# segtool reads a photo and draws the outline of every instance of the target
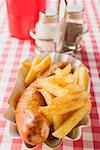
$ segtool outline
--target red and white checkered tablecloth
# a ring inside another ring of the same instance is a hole
[[[88,127],[83,129],[82,135],[81,139],[75,142],[74,142],[67,140],[63,140],[63,142],[58,149],[54,149],[57,150],[100,150],[100,0],[73,0],[75,4],[76,3],[80,3],[85,7],[85,11],[86,19],[89,30],[89,31],[86,36],[85,34],[83,46],[81,53],[75,56],[79,59],[89,68],[91,77],[91,92],[93,101],[92,102],[92,110],[90,115],[91,119],[91,126]],[[7,102],[15,81],[16,75],[20,62],[24,59],[34,54],[33,48],[34,46],[31,41],[25,41],[19,40],[15,38],[11,38],[8,31],[7,20],[6,7],[5,2],[4,0],[0,0],[0,150],[26,150],[26,149],[20,138],[19,139],[15,139],[10,136],[8,130],[9,126],[9,122],[5,121],[2,116],[8,106]],[[40,145],[34,150],[51,150],[47,146],[43,144],[44,145]]]

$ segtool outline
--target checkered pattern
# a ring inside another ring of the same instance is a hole
[[[81,53],[77,54],[76,58],[80,59],[90,70],[91,82],[92,106],[92,110],[90,115],[91,119],[91,126],[83,129],[82,135],[81,139],[75,142],[74,142],[67,140],[63,140],[62,144],[56,149],[54,150],[95,150],[99,149],[100,150],[100,0],[73,0],[74,3],[81,3],[85,8],[85,13],[87,25],[89,29],[89,31],[86,36],[85,34],[83,46]],[[7,102],[15,81],[16,75],[20,62],[24,59],[34,54],[34,50],[33,52],[34,47],[33,43],[29,41],[24,41],[13,38],[12,39],[9,35],[7,24],[7,18],[5,2],[4,0],[0,0],[0,150],[22,150],[26,149],[20,138],[18,139],[14,139],[10,137],[8,129],[9,127],[9,122],[7,122],[3,119],[2,115],[5,111],[8,106]],[[34,150],[40,150],[51,149],[46,146],[46,145],[42,144],[44,145],[40,145]],[[69,0],[69,3],[73,1]]]

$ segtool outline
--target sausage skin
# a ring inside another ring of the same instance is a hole
[[[34,146],[35,145],[39,144],[43,142],[48,138],[49,134],[50,127],[49,122],[45,116],[39,112],[38,111],[39,106],[41,106],[45,105],[45,102],[41,94],[35,90],[34,85],[34,83],[33,83],[27,88],[26,89],[21,97],[18,102],[16,106],[15,116],[16,120],[16,123],[18,130],[19,133],[24,142],[26,142],[26,143]]]

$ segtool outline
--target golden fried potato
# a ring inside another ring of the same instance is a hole
[[[34,67],[42,61],[42,58],[40,56],[36,55],[33,59],[32,63],[32,67]]]
[[[70,63],[63,69],[57,68],[55,72],[56,75],[62,76],[66,76],[70,73],[71,69],[71,64]]]
[[[66,76],[69,74],[72,68],[71,63],[69,63],[63,70],[62,74]]]
[[[89,76],[87,68],[83,66],[80,66],[79,75],[79,85],[84,86],[85,89],[87,89],[89,80]]]
[[[68,90],[68,94],[76,94],[84,91],[85,89],[83,85],[78,85],[70,84],[68,85],[64,88]]]
[[[28,73],[25,80],[25,84],[27,84],[27,85],[31,83],[36,77],[36,73],[34,69],[35,68],[31,68]]]
[[[74,78],[73,74],[68,74],[67,76],[63,76],[53,75],[47,78],[46,79],[51,82],[58,85],[63,87],[74,82]]]
[[[54,130],[57,130],[63,122],[63,118],[62,115],[55,115],[51,116],[53,117],[53,124]]]
[[[43,89],[39,89],[40,94],[41,93],[45,100],[47,105],[53,104],[52,103],[52,101],[55,96],[50,93],[47,91]]]
[[[50,113],[45,114],[47,118],[50,122],[52,125],[53,123],[53,126],[55,130],[58,129],[58,128],[61,124],[63,121],[63,119],[61,115],[52,115],[52,113],[48,112]],[[47,91],[43,89],[39,89],[40,94],[41,93],[45,100],[47,104],[47,105],[51,105],[52,103],[52,101],[54,97],[52,94]]]
[[[39,62],[39,58],[35,60],[38,60],[36,61],[34,61],[35,57],[33,60],[32,66],[31,67],[29,71],[27,77],[26,75],[25,83],[28,84],[29,84],[33,81],[35,81],[33,80],[37,78],[36,77],[40,75],[42,73],[47,69],[50,67],[51,63],[51,58],[52,57],[48,56],[44,58],[41,62],[36,65],[36,63],[34,62]]]
[[[26,77],[25,82],[27,84],[31,83],[34,79],[36,77],[36,73],[34,69],[36,65],[40,63],[41,61],[41,57],[37,55],[33,58],[33,59],[30,70],[29,71]]]
[[[65,96],[63,97],[56,97],[53,99],[52,100],[52,105],[63,105],[69,101],[76,100],[76,99],[83,100],[89,99],[91,97],[89,93],[87,91],[83,91],[83,92],[71,95],[72,94],[67,94],[66,98]]]
[[[54,137],[62,139],[64,137],[76,126],[87,113],[90,112],[91,108],[91,101],[92,100],[88,99],[85,104],[84,106],[77,110],[73,112],[74,113],[70,116],[69,117],[57,130],[52,133],[52,134]]]
[[[55,104],[57,105],[44,106],[39,108],[40,111],[45,114],[46,112],[46,115],[49,111],[50,112],[54,115],[57,114],[62,114],[71,112],[80,108],[84,106],[85,102],[84,100],[76,99],[75,100],[69,101],[66,103],[65,104],[63,103],[59,105]]]
[[[63,86],[65,86],[69,84],[72,84],[74,81],[74,75],[70,73],[71,74],[69,74],[65,77],[65,81],[63,81]]]
[[[27,60],[26,60],[22,62],[22,65],[28,72],[31,67],[32,63]]]
[[[58,76],[54,75],[51,76],[46,78],[46,80],[52,83],[60,86],[61,85],[61,81],[65,79],[65,77]]]
[[[74,84],[78,84],[79,80],[79,73],[80,67],[76,67],[74,70],[74,75],[73,73],[74,79]]]
[[[62,69],[58,68],[55,70],[55,75],[60,76],[62,73]]]
[[[35,71],[40,74],[41,73],[43,73],[45,71],[51,66],[52,60],[50,56],[46,56],[35,68]]]
[[[62,96],[66,96],[68,92],[68,90],[61,87],[48,81],[45,79],[38,79],[37,81],[39,86],[44,89],[46,90],[55,96],[62,97]]]

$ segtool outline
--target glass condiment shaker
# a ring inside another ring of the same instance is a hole
[[[31,37],[35,39],[35,42],[38,48],[39,49],[44,52],[58,51],[60,49],[61,41],[62,43],[61,38],[61,29],[60,25],[58,21],[58,15],[54,15],[50,16],[51,15],[46,15],[45,12],[40,12],[39,16],[39,20],[35,27],[35,29],[31,30],[30,33]]]
[[[67,13],[66,17],[67,15],[66,20],[66,27],[64,40],[63,49],[62,51],[77,51],[81,50],[82,35],[88,31],[87,27],[85,23],[84,14],[84,10],[82,6],[78,5],[69,5],[67,8],[67,12],[65,13]]]

